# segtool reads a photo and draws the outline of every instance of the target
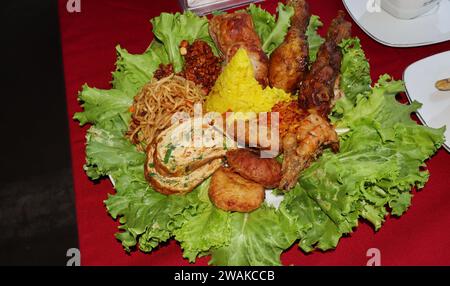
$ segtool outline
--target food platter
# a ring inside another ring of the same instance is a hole
[[[351,25],[341,11],[331,23],[321,24],[319,16],[311,15],[306,1],[293,0],[278,6],[277,15],[273,15],[255,5],[233,13],[217,13],[209,19],[188,12],[172,14],[164,13],[152,19],[154,39],[144,54],[131,54],[121,47],[117,47],[118,58],[111,89],[103,90],[84,85],[78,97],[84,110],[74,115],[81,125],[91,124],[86,136],[86,173],[93,180],[109,177],[116,189],[105,202],[106,210],[121,224],[115,236],[127,251],[157,251],[158,245],[173,238],[181,243],[184,257],[191,262],[208,254],[212,265],[280,265],[280,254],[297,242],[304,252],[335,249],[341,237],[352,232],[364,218],[377,230],[381,228],[388,215],[401,216],[411,204],[411,188],[423,187],[429,176],[422,168],[424,163],[443,143],[443,130],[417,125],[409,116],[421,106],[417,103],[402,105],[395,100],[395,94],[404,91],[404,83],[384,74],[376,83],[370,77],[370,66],[359,40],[351,35]],[[316,32],[324,24],[328,35],[323,38]]]

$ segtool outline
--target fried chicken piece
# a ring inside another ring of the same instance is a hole
[[[279,103],[272,108],[272,112],[279,112],[279,130],[280,138],[284,138],[288,133],[295,133],[298,126],[301,122],[304,119],[310,114],[308,111],[301,109],[297,101],[293,101],[289,102],[283,102]]]
[[[256,79],[264,87],[268,85],[268,59],[266,55],[263,51],[261,41],[254,28],[254,25],[251,17],[248,13],[238,12],[240,13],[235,13],[219,15],[214,16],[210,21],[209,30],[211,36],[219,48],[225,56],[226,62],[229,62],[236,52],[241,48],[245,49],[253,65]]]
[[[305,34],[308,27],[311,15],[310,13],[309,6],[305,0],[289,0],[287,4],[293,7],[295,12],[291,20],[291,26],[289,29],[284,41],[272,54],[270,58],[269,71],[269,81],[271,86],[285,90],[286,92],[295,93],[298,88],[298,83],[303,80],[308,69],[309,59],[309,48],[306,36]]]
[[[282,139],[282,143],[284,152],[284,160],[282,166],[282,172],[283,176],[279,185],[280,189],[289,190],[295,186],[299,177],[300,172],[308,167],[322,153],[323,149],[329,146],[336,152],[339,150],[339,141],[338,136],[333,127],[329,122],[320,115],[312,112],[308,117],[298,122],[298,127],[295,133],[290,132]]]
[[[209,189],[209,196],[214,205],[222,210],[247,213],[251,212],[259,208],[264,201],[265,195],[264,187],[261,185],[246,179],[226,168],[222,167],[213,174]]]
[[[232,171],[236,172],[244,178],[260,184],[269,189],[277,187],[279,185],[281,178],[281,164],[274,159],[265,158],[261,158],[260,155],[247,149],[238,149],[236,150],[228,151],[226,156],[228,164]]]
[[[343,11],[339,11],[337,18],[334,19],[328,31],[325,43],[321,46],[316,60],[313,64],[310,71],[307,75],[304,81],[300,83],[299,94],[299,104],[304,110],[312,109],[316,110],[325,117],[330,113],[334,103],[334,89],[336,81],[340,73],[342,54],[339,45],[343,40],[351,37],[351,23],[345,20]]]

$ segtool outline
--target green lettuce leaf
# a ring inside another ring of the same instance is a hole
[[[92,126],[88,131],[86,137],[87,141],[86,152],[86,161],[85,170],[91,179],[97,179],[102,176],[107,175],[126,166],[143,166],[145,159],[145,154],[137,151],[134,145],[127,139],[126,139],[121,131],[111,131],[100,128],[96,126]]]
[[[149,252],[156,247],[162,242],[166,241],[173,236],[173,230],[184,224],[186,220],[185,214],[188,210],[195,209],[200,202],[196,199],[196,191],[190,194],[185,196],[176,195],[172,196],[166,196],[156,192],[150,187],[144,177],[142,164],[135,167],[120,169],[111,173],[117,194],[109,196],[105,203],[106,207],[113,218],[120,218],[121,225],[118,229],[122,230],[116,234],[116,238],[121,241],[125,249],[129,251],[138,244],[139,249],[144,252]]]
[[[254,24],[255,30],[261,39],[263,51],[269,56],[284,40],[288,30],[290,26],[290,20],[294,13],[294,8],[290,6],[284,4],[280,2],[277,8],[278,16],[275,21],[275,16],[258,6],[251,4],[247,10],[247,11],[251,16]]]
[[[191,262],[195,262],[196,257],[209,254],[210,250],[228,245],[231,236],[230,217],[230,213],[221,210],[210,204],[202,211],[195,214],[180,228],[174,231],[175,239],[180,242],[184,251],[182,255]]]
[[[195,212],[186,213],[186,222],[179,228],[174,231],[175,240],[179,241],[183,250],[183,256],[191,262],[195,262],[196,258],[199,256],[207,255],[213,249],[228,245],[231,237],[230,214],[215,207],[209,199],[208,192],[210,182],[209,178],[197,188],[197,198],[200,208],[197,208]]]
[[[358,96],[354,108],[348,111],[335,123],[340,127],[350,128],[350,132],[341,137],[341,151],[336,155],[329,151],[302,173],[297,187],[287,195],[281,206],[282,211],[295,218],[300,235],[300,247],[305,251],[311,251],[316,248],[327,250],[336,247],[340,237],[351,232],[358,224],[358,219],[362,218],[372,223],[376,231],[381,227],[390,207],[392,215],[401,216],[410,206],[412,196],[411,191],[412,187],[422,188],[428,180],[428,172],[421,170],[425,162],[443,143],[443,129],[434,129],[418,125],[410,118],[410,114],[418,109],[420,104],[403,105],[396,101],[395,95],[403,89],[403,82],[391,80],[389,76],[382,76],[372,90]]]
[[[256,4],[251,4],[246,10],[242,10],[239,12],[247,12],[252,18],[255,30],[262,42],[269,37],[274,28],[276,24],[276,20],[275,16],[270,13],[259,6],[255,5]]]
[[[314,62],[316,60],[318,51],[319,51],[320,47],[325,41],[325,39],[320,36],[317,31],[319,28],[323,26],[323,24],[320,20],[320,16],[312,15],[310,19],[310,21],[306,34],[308,40],[309,48],[309,54],[310,62]]]
[[[119,46],[116,47],[117,55],[116,70],[113,74],[113,79],[112,83],[114,88],[122,91],[130,97],[134,97],[141,87],[145,84],[150,81],[153,76],[153,74],[158,68],[160,64],[165,64],[169,63],[168,56],[160,43],[154,41],[150,47],[145,53],[136,55],[128,53],[126,49],[123,49]]]
[[[153,32],[158,41],[162,44],[168,56],[169,62],[173,64],[175,72],[180,72],[183,68],[184,60],[179,50],[180,41],[187,40],[190,44],[196,40],[202,40],[208,43],[211,47],[216,55],[218,54],[218,50],[209,34],[208,26],[209,24],[207,17],[200,17],[189,11],[182,14],[178,13],[173,14],[167,13],[163,13],[159,16],[152,19],[151,22],[153,26]]]
[[[229,245],[213,250],[210,264],[214,265],[229,266],[262,266],[281,265],[280,256],[282,252],[293,244],[297,236],[297,232],[294,226],[292,219],[273,209],[266,206],[264,206],[259,209],[249,214],[235,213],[231,213],[231,240]]]
[[[343,58],[341,66],[341,78],[340,87],[346,97],[353,101],[354,101],[356,96],[365,92],[370,91],[371,82],[370,71],[370,65],[361,46],[359,38],[346,39],[340,44],[343,54]]]
[[[252,4],[245,10],[241,11],[247,11],[252,17],[255,29],[262,42],[263,51],[269,56],[277,48],[283,43],[291,23],[291,19],[295,12],[293,7],[284,4],[280,2],[277,8],[278,16],[277,18],[273,15],[260,7]],[[318,16],[312,14],[306,34],[308,38],[310,61],[314,62],[319,49],[322,44],[325,40],[316,32],[323,24]]]
[[[273,27],[271,33],[264,37],[262,47],[264,52],[269,56],[284,40],[288,30],[290,26],[290,20],[294,13],[294,8],[290,6],[285,5],[280,2],[278,5],[277,10],[278,15],[276,23]]]
[[[104,90],[89,87],[85,84],[79,94],[79,99],[84,110],[85,111],[74,114],[74,119],[79,121],[81,126],[88,123],[95,124],[110,120],[121,114],[128,125],[129,112],[128,111],[133,101],[133,98],[118,89]]]

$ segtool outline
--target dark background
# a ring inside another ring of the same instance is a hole
[[[65,265],[67,260],[66,253],[68,248],[78,248],[68,134],[68,118],[66,110],[64,81],[56,0],[7,0],[0,3],[1,55],[1,95],[0,130],[1,134],[0,185],[0,265]]]

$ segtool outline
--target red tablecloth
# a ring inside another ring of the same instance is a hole
[[[68,111],[69,117],[71,150],[80,248],[83,265],[188,265],[187,261],[182,259],[181,248],[173,241],[164,245],[150,254],[144,254],[137,251],[127,255],[121,245],[114,237],[118,224],[107,213],[103,203],[109,193],[114,193],[112,185],[107,179],[95,184],[87,178],[83,170],[85,159],[85,133],[87,128],[80,128],[72,118],[73,113],[82,110],[77,102],[77,94],[84,83],[100,88],[108,88],[116,57],[115,46],[120,44],[133,53],[142,53],[153,39],[149,19],[164,11],[174,12],[179,10],[177,0],[97,0],[93,1],[81,0],[81,13],[69,13],[66,8],[67,0],[59,0],[59,7]],[[306,255],[295,246],[281,256],[284,265],[367,265],[366,251],[371,248],[378,248],[381,252],[381,265],[450,265],[450,155],[442,149],[427,163],[432,176],[425,188],[414,196],[411,208],[400,219],[390,218],[377,233],[364,221],[352,235],[341,240],[336,250],[324,253],[318,252]],[[426,47],[403,49],[385,47],[372,40],[354,24],[353,33],[360,38],[371,64],[373,78],[377,79],[380,74],[388,73],[400,80],[406,66],[420,59],[450,49],[450,42]],[[320,15],[326,27],[339,9],[345,10],[340,0],[309,0],[313,14]],[[273,13],[277,1],[268,1],[262,5]],[[208,258],[198,259],[197,265],[207,265]]]

